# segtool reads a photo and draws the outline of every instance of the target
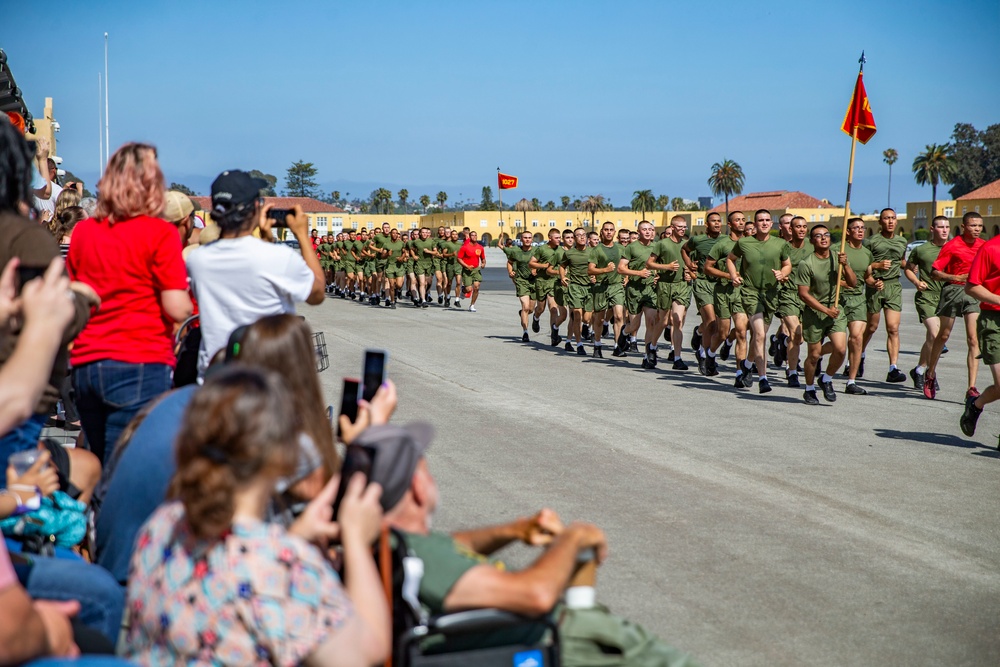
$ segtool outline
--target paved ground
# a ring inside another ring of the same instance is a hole
[[[340,377],[359,373],[364,347],[384,347],[392,353],[389,369],[401,392],[400,420],[427,419],[439,430],[429,458],[444,495],[436,526],[446,529],[488,523],[550,506],[568,520],[590,520],[605,528],[612,554],[599,574],[599,599],[710,665],[940,664],[1000,665],[1000,513],[996,512],[1000,455],[995,449],[1000,420],[996,407],[987,408],[975,438],[964,438],[958,427],[964,381],[965,338],[958,331],[940,368],[941,393],[929,402],[908,385],[881,384],[887,370],[883,336],[876,334],[866,367],[868,397],[841,396],[834,405],[804,406],[800,391],[780,387],[762,398],[753,390],[734,391],[730,363],[716,379],[668,370],[642,371],[639,358],[590,360],[547,346],[544,321],[540,342],[521,343],[513,290],[493,251],[478,314],[440,308],[383,310],[338,300],[304,311],[316,329],[325,331],[332,365],[322,376],[330,403],[339,401]],[[901,367],[913,367],[922,335],[906,291]],[[518,548],[509,553],[512,564],[528,562],[530,551]]]

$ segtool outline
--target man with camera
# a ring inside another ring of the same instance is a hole
[[[267,315],[295,312],[295,302],[303,302],[316,306],[325,300],[324,276],[309,236],[308,219],[298,205],[281,222],[269,217],[271,205],[264,205],[259,191],[267,186],[266,180],[253,178],[243,171],[231,170],[222,173],[211,185],[212,216],[221,231],[219,240],[195,250],[186,261],[194,293],[199,305],[202,335],[198,364],[199,376],[203,375],[213,356],[224,347],[232,331],[240,326],[250,324]],[[299,251],[272,243],[272,227],[276,225],[286,225],[299,243]],[[259,230],[259,239],[253,235]]]

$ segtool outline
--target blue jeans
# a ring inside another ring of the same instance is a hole
[[[6,470],[8,457],[14,453],[30,449],[37,448],[42,430],[48,418],[46,414],[35,414],[0,438],[0,464]],[[0,486],[6,486],[6,477],[0,481]]]
[[[171,389],[172,381],[172,368],[164,364],[134,364],[109,360],[90,363],[73,369],[72,376],[82,425],[91,451],[100,458],[103,466],[108,461],[122,432],[135,415],[148,403]]]

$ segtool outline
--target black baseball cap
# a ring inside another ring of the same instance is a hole
[[[424,455],[433,438],[434,430],[430,424],[422,422],[413,422],[400,426],[389,424],[369,427],[356,438],[353,444],[370,447],[376,450],[370,481],[379,483],[382,487],[381,503],[384,511],[388,511],[397,505],[410,487],[414,473],[420,460]]]
[[[248,173],[238,170],[228,170],[223,172],[216,178],[211,187],[211,196],[213,209],[229,210],[248,205],[260,197],[260,191],[268,187],[268,183],[263,179],[251,177]]]

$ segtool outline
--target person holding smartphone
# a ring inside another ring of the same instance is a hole
[[[219,175],[212,185],[212,217],[221,230],[218,242],[197,248],[186,261],[195,297],[199,305],[202,335],[198,364],[199,378],[203,376],[213,356],[225,346],[230,335],[237,327],[250,324],[268,315],[294,313],[296,301],[316,305],[325,301],[325,277],[309,234],[308,219],[299,205],[284,220],[300,245],[298,253],[287,246],[270,243],[274,221],[268,216],[271,206],[263,203],[260,192],[267,184],[243,171],[229,170]]]

